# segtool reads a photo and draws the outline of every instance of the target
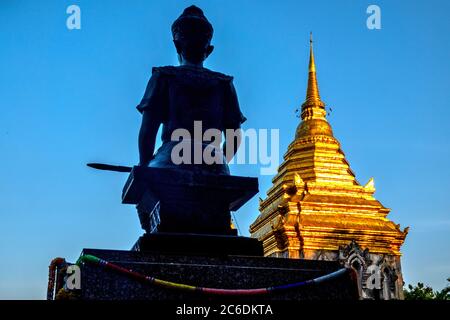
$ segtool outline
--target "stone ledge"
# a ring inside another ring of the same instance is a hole
[[[282,285],[312,279],[332,272],[342,268],[337,262],[304,260],[278,258],[235,256],[219,256],[215,257],[176,255],[147,253],[128,251],[89,249],[84,249],[83,254],[93,255],[108,261],[147,275],[169,281],[197,286],[217,288],[238,289],[261,288]],[[244,299],[248,301],[301,300],[347,300],[356,299],[355,292],[355,284],[349,274],[321,283],[265,295],[238,297],[228,297],[208,295],[197,292],[188,292],[158,287],[145,283],[141,283],[122,274],[116,273],[91,264],[83,264],[81,268],[82,282],[81,299],[88,300],[142,300],[161,301],[168,300],[191,301],[215,301],[227,299]]]

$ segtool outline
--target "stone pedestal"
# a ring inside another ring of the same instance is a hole
[[[258,182],[256,178],[243,177],[226,175],[215,175],[196,170],[142,167],[134,167],[123,189],[122,202],[126,204],[137,204],[138,211],[142,227],[147,233],[162,232],[209,234],[224,235],[236,235],[236,230],[231,229],[230,211],[236,211],[246,202],[258,192]]]
[[[212,256],[169,254],[111,250],[84,249],[83,253],[95,256],[134,271],[164,280],[196,286],[235,289],[261,288],[282,285],[307,280],[327,274],[342,268],[337,262],[258,257],[224,255]],[[127,276],[114,271],[104,269],[100,266],[87,263],[81,266],[81,299],[90,300],[142,300],[159,301],[174,300],[182,302],[189,301],[223,301],[225,297],[196,292],[190,292],[164,288],[141,282]],[[355,292],[355,284],[347,272],[340,277],[320,283],[273,293],[265,295],[238,297],[241,301],[266,301],[287,300],[291,301],[300,300],[343,300],[356,299]],[[225,298],[237,300],[236,296]]]

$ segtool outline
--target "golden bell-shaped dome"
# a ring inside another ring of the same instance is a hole
[[[324,119],[310,119],[306,120],[303,120],[298,126],[296,130],[295,139],[303,138],[309,136],[314,136],[321,135],[333,137],[332,129],[329,123]]]

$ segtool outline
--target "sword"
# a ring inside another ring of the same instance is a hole
[[[132,168],[133,167],[125,166],[121,166],[113,165],[98,163],[87,163],[87,166],[95,169],[102,170],[112,171],[119,172],[131,172]]]

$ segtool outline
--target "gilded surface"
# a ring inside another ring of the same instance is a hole
[[[314,252],[324,250],[337,252],[339,248],[355,241],[363,248],[368,248],[371,253],[401,256],[400,250],[409,229],[401,230],[400,226],[389,220],[387,216],[390,210],[374,198],[375,187],[374,180],[370,179],[364,186],[360,185],[351,169],[326,117],[325,105],[321,100],[316,75],[316,68],[311,40],[307,95],[301,111],[301,122],[297,128],[294,141],[290,144],[276,175],[265,199],[260,201],[260,215],[250,227],[251,236],[263,240],[265,255],[275,255],[296,258],[300,257],[309,258],[314,256]]]

